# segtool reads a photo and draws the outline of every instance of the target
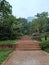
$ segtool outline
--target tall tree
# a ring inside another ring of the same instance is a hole
[[[35,16],[37,16],[37,18],[39,25],[39,30],[40,32],[47,32],[48,20],[48,12],[42,12],[40,15],[39,13]],[[46,33],[45,34],[45,40],[47,40],[47,36]]]
[[[6,18],[8,14],[9,16],[12,12],[12,6],[9,4],[10,3],[5,0],[0,0],[0,13],[1,15],[0,16],[5,17],[6,15]]]

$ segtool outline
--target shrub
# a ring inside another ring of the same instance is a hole
[[[24,34],[20,33],[15,34],[19,37],[20,36],[24,36],[22,35]]]
[[[42,49],[44,50],[48,48],[49,48],[49,41],[45,41],[40,44]]]
[[[45,51],[47,51],[49,54],[49,48],[46,48]]]

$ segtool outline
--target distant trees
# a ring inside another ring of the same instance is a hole
[[[32,22],[33,27],[32,25],[34,31],[36,31],[40,33],[45,33],[45,40],[47,40],[47,36],[46,32],[48,32],[49,30],[49,22],[48,24],[49,21],[48,12],[42,12],[40,15],[39,12],[36,16],[36,20],[35,18]]]
[[[19,18],[17,19],[22,26],[21,31],[24,35],[28,33],[27,30],[28,32],[28,24],[27,19],[23,18]]]
[[[16,17],[12,15],[12,6],[9,4],[10,3],[5,0],[0,0],[0,40],[11,39],[16,39],[16,37],[24,35],[28,34],[27,35],[33,34],[31,33],[35,32],[44,33],[45,31],[45,41],[47,38],[46,32],[48,32],[49,30],[49,21],[48,12],[37,13],[36,18],[31,21],[33,22],[27,22],[27,19],[23,18],[16,18]]]
[[[37,14],[37,17],[39,25],[39,31],[42,32],[46,32],[48,23],[48,12],[42,12],[41,14]]]
[[[15,18],[12,14],[12,6],[9,4],[10,3],[5,0],[0,0],[0,40],[12,39],[16,39],[16,36],[22,35],[22,33],[20,34],[22,26],[18,20],[17,21],[16,16]]]

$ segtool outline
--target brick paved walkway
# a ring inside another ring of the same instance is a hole
[[[49,56],[46,54],[44,54],[46,53],[41,50],[39,51],[35,50],[37,51],[14,51],[11,56],[12,57],[8,57],[10,58],[6,61],[6,63],[2,65],[49,65]]]
[[[18,42],[18,46],[19,52],[16,47],[16,49],[9,57],[6,61],[6,62],[1,65],[49,65],[49,55],[47,55],[44,51],[40,50],[39,49],[39,45],[37,41],[32,41],[31,38],[30,38],[27,36],[24,37],[23,38],[22,36],[21,41]],[[28,51],[24,51],[25,47]],[[22,50],[20,52],[20,49],[24,49]],[[32,49],[37,49],[39,50],[34,50]],[[31,51],[30,48],[33,50]],[[35,47],[33,48],[30,47]],[[29,39],[29,40],[28,41],[28,39]],[[22,40],[23,40],[23,41],[22,42]],[[19,44],[20,44],[20,45],[19,46]],[[26,44],[27,44],[27,45],[26,46]]]
[[[18,41],[18,43],[16,45],[16,50],[29,50],[27,51],[32,50],[41,50],[41,48],[39,42],[37,41],[32,40],[29,36],[26,35],[22,37],[20,41]]]

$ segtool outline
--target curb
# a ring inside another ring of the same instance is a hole
[[[45,54],[49,56],[49,53],[45,51],[43,51]]]

